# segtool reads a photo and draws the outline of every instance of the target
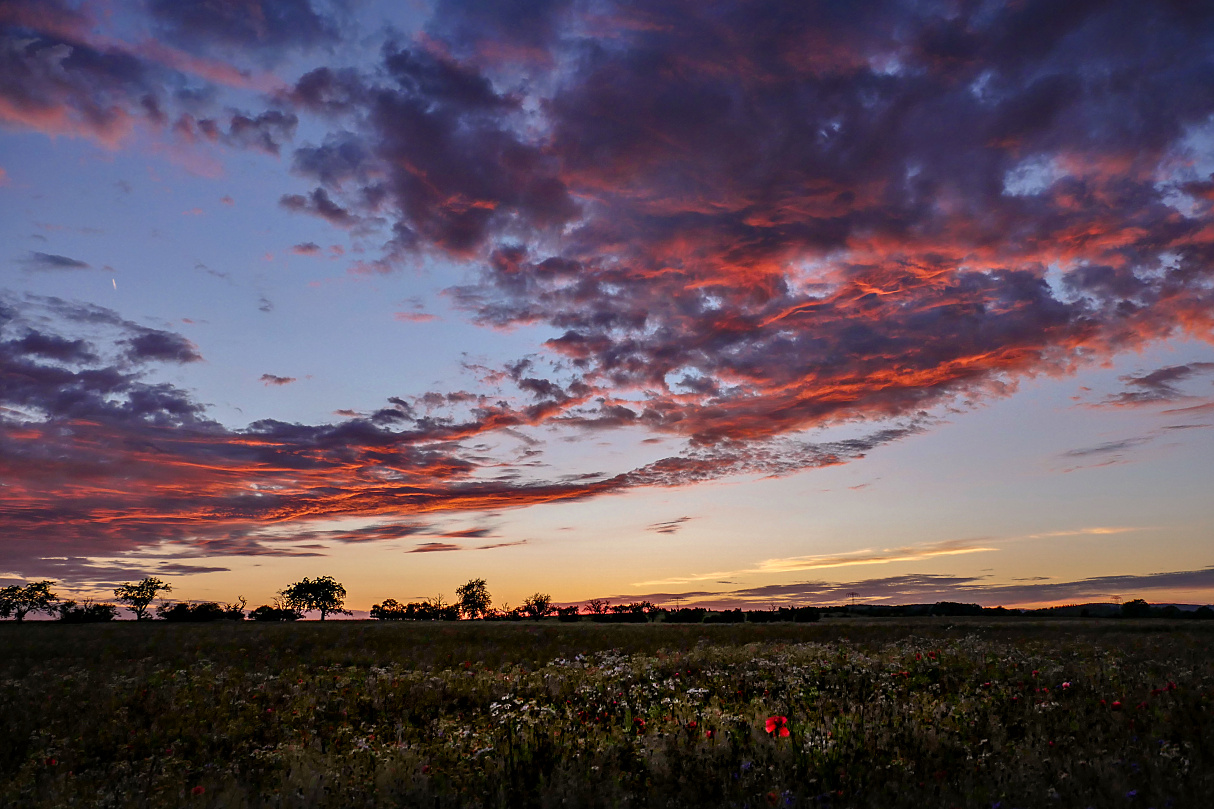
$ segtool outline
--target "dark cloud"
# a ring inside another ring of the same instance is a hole
[[[266,385],[283,386],[297,381],[296,377],[279,376],[267,373],[261,375],[260,380]]]
[[[1009,394],[1024,377],[1062,373],[1176,335],[1208,335],[1214,324],[1214,240],[1208,178],[1195,175],[1214,109],[1214,10],[1200,4],[1108,2],[937,5],[893,0],[847,4],[759,2],[438,2],[424,35],[384,46],[373,70],[318,67],[266,102],[266,113],[222,111],[206,90],[217,81],[250,88],[249,75],[196,54],[258,48],[263,60],[328,41],[335,17],[312,3],[247,0],[193,23],[206,3],[152,4],[166,38],[195,55],[101,43],[84,12],[56,4],[11,3],[0,23],[0,115],[12,125],[115,142],[136,123],[177,132],[180,139],[278,152],[296,128],[295,114],[314,114],[331,132],[292,152],[292,168],[313,190],[281,196],[280,205],[364,235],[386,222],[384,252],[360,267],[389,272],[430,255],[463,263],[468,282],[448,291],[449,301],[486,327],[541,326],[552,334],[543,357],[476,372],[492,394],[434,392],[329,426],[261,420],[240,431],[214,423],[184,390],[150,380],[140,363],[199,359],[185,338],[129,323],[100,308],[49,302],[63,333],[16,315],[3,327],[3,405],[8,408],[3,477],[22,481],[21,508],[2,527],[17,534],[55,530],[104,545],[221,534],[241,546],[260,525],[341,517],[462,512],[574,500],[646,486],[679,486],[741,474],[780,475],[849,461],[924,428],[930,407]],[[540,481],[522,463],[507,469],[481,441],[539,425],[582,430],[628,427],[667,438],[677,450],[635,470]],[[1140,401],[1175,394],[1187,369],[1125,380]],[[852,440],[808,441],[806,430],[848,424]],[[1116,457],[1122,442],[1073,451],[1073,457]],[[114,338],[75,344],[86,324]]]
[[[405,553],[421,553],[438,552],[457,551],[462,550],[461,546],[448,543],[434,542],[423,543]]]
[[[334,42],[340,32],[331,5],[308,0],[167,0],[151,0],[147,7],[159,26],[160,33],[170,41],[189,50],[204,51],[214,46],[224,51],[244,52],[253,51],[275,62],[286,48],[309,48]]]
[[[477,281],[449,291],[453,301],[485,326],[543,323],[559,332],[546,346],[577,378],[521,377],[553,419],[594,428],[634,425],[703,442],[764,440],[833,422],[906,416],[949,400],[1006,394],[1026,375],[1058,372],[1177,333],[1203,333],[1212,326],[1210,206],[1202,201],[1186,213],[1169,202],[1176,192],[1206,200],[1178,162],[1214,112],[1214,13],[1165,3],[1028,3],[952,9],[892,1],[844,6],[776,3],[604,3],[593,9],[561,2],[438,3],[423,44],[385,48],[379,75],[313,71],[295,87],[294,100],[342,121],[322,145],[296,151],[294,169],[321,184],[315,193],[283,202],[348,227],[355,216],[388,216],[394,224],[384,258],[365,267],[386,272],[420,251],[438,251],[481,268]],[[644,402],[620,398],[621,390],[645,390]]]
[[[277,156],[283,143],[293,137],[299,119],[293,114],[275,110],[271,110],[252,116],[242,113],[233,113],[229,121],[229,129],[226,137],[229,143],[248,148],[253,148]]]
[[[155,329],[142,329],[139,334],[125,340],[127,359],[139,362],[146,361],[187,363],[201,361],[202,358],[191,341],[178,334]]]
[[[20,261],[24,268],[31,271],[53,271],[91,269],[91,265],[83,261],[62,255],[39,252],[31,252],[28,257]]]
[[[291,211],[309,213],[324,219],[335,226],[346,228],[354,226],[358,221],[357,217],[334,202],[325,189],[317,187],[308,195],[291,194],[282,196],[279,202],[281,206]]]
[[[1121,376],[1120,380],[1126,384],[1126,389],[1105,399],[1100,405],[1125,406],[1134,406],[1173,402],[1186,397],[1178,385],[1194,377],[1206,374],[1214,373],[1214,363],[1206,362],[1194,362],[1187,364],[1160,368],[1145,374]]]
[[[480,527],[476,528],[463,529],[445,532],[439,535],[445,538],[481,538],[491,536],[493,529]]]
[[[685,516],[679,518],[663,522],[656,523],[648,526],[647,530],[658,533],[665,534],[672,534],[676,533],[682,528],[684,524],[693,518]]]
[[[0,471],[11,506],[0,520],[0,563],[17,572],[48,556],[115,555],[148,546],[185,555],[300,555],[305,543],[397,539],[430,531],[420,518],[427,514],[479,512],[578,500],[650,486],[677,486],[739,474],[786,474],[810,467],[843,463],[919,429],[914,425],[880,431],[865,437],[819,444],[783,442],[717,442],[614,476],[588,474],[557,482],[525,476],[529,456],[524,452],[517,470],[484,453],[486,436],[510,436],[515,427],[544,422],[550,415],[529,403],[515,407],[462,393],[409,400],[396,398],[370,416],[353,414],[338,424],[309,425],[264,419],[237,430],[208,419],[205,408],[180,388],[148,379],[149,365],[196,357],[185,338],[135,324],[100,306],[26,296],[0,305]],[[356,529],[317,530],[312,521],[382,515],[409,517]],[[65,329],[86,328],[97,339],[78,342],[31,325],[35,322]],[[444,532],[443,537],[484,538],[492,534],[487,527]],[[432,413],[427,398],[451,408],[443,417]],[[521,363],[512,369],[520,379],[535,366]],[[492,479],[476,475],[482,468],[496,472]],[[435,550],[448,543],[431,543],[420,547]]]
[[[86,32],[92,23],[84,13],[54,0],[41,3],[19,1],[6,4],[0,19],[0,119],[11,125],[57,134],[86,135],[112,145],[125,136],[137,120],[161,121],[162,92],[151,69],[138,57],[126,51],[90,46]]]

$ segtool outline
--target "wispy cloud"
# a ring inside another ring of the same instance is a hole
[[[41,252],[32,252],[19,262],[27,271],[38,272],[68,271],[90,269],[91,265],[86,262],[66,256]]]
[[[684,516],[671,520],[652,524],[648,526],[646,530],[657,533],[664,534],[672,534],[676,533],[688,522],[694,518],[688,516]]]
[[[931,558],[994,551],[999,549],[979,543],[990,542],[988,538],[951,540],[930,544],[877,550],[869,549],[832,555],[816,555],[767,559],[750,568],[726,571],[717,571],[682,577],[633,583],[636,587],[667,585],[730,578],[751,574],[768,574],[916,561]]]
[[[1193,598],[1209,603],[1214,602],[1214,566],[1198,569],[1144,574],[1109,575],[1069,580],[1030,580],[1002,583],[983,577],[942,574],[913,574],[871,579],[855,579],[843,582],[811,581],[765,585],[722,591],[685,591],[637,592],[612,596],[613,601],[646,599],[661,604],[667,604],[677,597],[685,605],[729,608],[738,607],[764,609],[771,605],[837,604],[849,601],[853,592],[865,603],[902,604],[956,601],[993,606],[1034,605],[1151,597],[1152,593],[1167,591],[1192,594]]]

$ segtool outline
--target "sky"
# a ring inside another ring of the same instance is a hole
[[[347,587],[349,608],[446,595],[471,577],[485,578],[498,607],[544,591],[564,605],[593,598],[704,606],[956,602],[1022,606],[1143,598],[1156,603],[1214,603],[1214,5],[1196,0],[770,2],[561,0],[0,0],[0,584],[53,578],[63,595],[105,597],[117,583],[156,575],[181,599],[262,602],[303,576],[333,575]]]

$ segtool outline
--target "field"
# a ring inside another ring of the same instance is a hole
[[[1214,631],[1204,622],[932,619],[872,621],[837,619],[810,625],[614,625],[542,623],[392,623],[204,624],[0,625],[0,805],[7,807],[420,807],[627,806],[1000,807],[1205,807],[1214,805]]]

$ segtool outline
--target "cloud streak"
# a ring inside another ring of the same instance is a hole
[[[647,599],[663,605],[678,597],[683,605],[728,608],[766,609],[770,606],[841,604],[850,601],[853,591],[869,604],[905,604],[956,601],[992,606],[1026,606],[1093,601],[1110,601],[1114,598],[1150,597],[1163,591],[1193,594],[1199,599],[1214,603],[1214,567],[1147,574],[1132,574],[1092,577],[1067,581],[1036,581],[1005,584],[978,577],[941,574],[914,574],[841,582],[809,581],[786,584],[776,584],[725,591],[655,592],[614,596],[617,600]]]
[[[674,578],[634,583],[636,587],[677,584],[699,581],[717,580],[752,574],[776,574],[810,570],[815,570],[905,562],[911,562],[939,557],[994,551],[998,548],[981,545],[978,540],[960,539],[922,545],[877,550],[869,549],[832,555],[815,555],[767,559],[750,568],[691,575],[683,578]]]

